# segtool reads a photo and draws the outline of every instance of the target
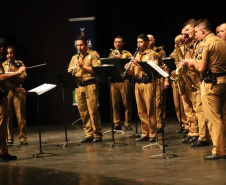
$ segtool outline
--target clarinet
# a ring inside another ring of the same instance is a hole
[[[6,69],[7,71],[10,67],[11,58],[10,60],[9,58],[7,65],[7,69]]]
[[[76,75],[75,74],[75,70],[77,66],[77,64],[75,64],[73,69],[72,76]],[[78,53],[77,60],[79,60],[80,52],[80,50],[78,50]]]
[[[128,67],[126,69],[123,74],[123,78],[122,76],[123,79],[126,75],[132,64],[132,61],[131,60],[135,58],[140,49],[140,48],[139,46],[136,50],[136,51],[129,63]]]

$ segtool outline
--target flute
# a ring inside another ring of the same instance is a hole
[[[75,70],[77,66],[77,64],[75,64],[72,72],[72,76],[76,75],[75,74]],[[79,60],[80,52],[80,50],[78,50],[77,60]]]
[[[126,75],[132,64],[132,59],[134,59],[139,51],[140,49],[140,48],[139,46],[136,50],[136,51],[133,56],[129,63],[128,67],[126,69],[123,74],[123,78],[122,76],[123,79]]]

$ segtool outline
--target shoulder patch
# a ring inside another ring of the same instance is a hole
[[[153,56],[154,61],[155,60],[159,57],[155,54]]]
[[[202,55],[200,53],[197,58],[198,60],[202,60]]]
[[[198,50],[198,53],[201,54],[203,50],[203,46],[200,46]]]

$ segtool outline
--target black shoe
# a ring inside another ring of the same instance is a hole
[[[180,141],[183,143],[189,143],[189,141],[192,137],[193,136],[188,136]]]
[[[2,157],[1,155],[0,157],[0,162],[7,162],[9,161],[3,158]]]
[[[7,144],[9,145],[13,145],[15,143],[12,141],[8,141]]]
[[[115,125],[114,130],[122,130],[121,127],[122,126],[116,126]]]
[[[132,129],[131,125],[128,125],[124,127],[126,128],[124,129],[128,130],[132,130]]]
[[[204,159],[207,160],[213,160],[222,159],[226,159],[226,155],[220,155],[212,154],[208,156],[204,156]]]
[[[94,143],[101,142],[102,142],[102,138],[101,137],[98,137],[94,138],[92,142]]]
[[[81,143],[85,143],[92,142],[93,141],[93,137],[89,137],[84,139],[79,141]]]
[[[183,132],[183,134],[188,134],[189,132],[188,128],[187,130],[186,128]]]
[[[162,128],[157,128],[157,133],[162,133]]]
[[[156,140],[156,138],[154,137],[150,137],[149,142],[155,142]]]
[[[189,144],[190,143],[194,142],[198,140],[198,136],[191,136],[193,137],[189,140]]]
[[[150,140],[149,139],[149,137],[140,137],[142,138],[138,138],[137,137],[136,142],[142,142]]]
[[[183,131],[185,130],[178,130],[174,132],[177,134],[183,133]]]
[[[17,156],[13,156],[9,154],[3,154],[5,155],[1,155],[0,158],[0,162],[5,162],[13,160],[16,160],[17,158]]]
[[[20,145],[27,145],[29,144],[25,141],[21,142],[20,141]]]
[[[191,143],[191,147],[198,147],[205,146],[209,146],[209,141],[204,141],[198,140],[195,142]]]

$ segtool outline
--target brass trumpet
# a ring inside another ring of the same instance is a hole
[[[116,57],[118,55],[120,55],[120,51],[116,49],[110,49],[113,56]]]

